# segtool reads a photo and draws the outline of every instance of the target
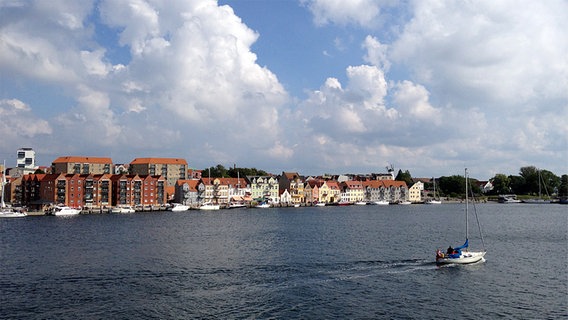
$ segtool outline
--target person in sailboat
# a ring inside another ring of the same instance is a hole
[[[447,250],[446,253],[447,254],[449,255],[454,253],[454,247],[453,249],[451,245],[450,245]]]

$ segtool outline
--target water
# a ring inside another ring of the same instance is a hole
[[[474,265],[437,267],[434,262],[435,249],[461,244],[465,237],[463,210],[459,203],[429,206],[368,206],[268,209],[239,209],[230,211],[173,213],[168,212],[121,215],[90,215],[71,217],[32,217],[0,220],[0,317],[14,319],[187,319],[191,318],[354,319],[408,318],[475,319],[555,319],[568,317],[568,205],[524,205],[482,204],[477,206],[487,249],[486,262]],[[469,236],[472,247],[481,246],[474,224]]]

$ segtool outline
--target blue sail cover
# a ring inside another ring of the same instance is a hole
[[[467,238],[465,242],[462,246],[454,248],[455,250],[460,251],[460,250],[468,247],[468,240]]]
[[[465,242],[462,246],[454,248],[454,253],[450,254],[449,253],[449,258],[459,258],[461,255],[461,250],[468,247],[468,240],[467,238]]]

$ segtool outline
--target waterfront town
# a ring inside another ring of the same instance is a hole
[[[151,211],[178,208],[185,210],[192,208],[224,208],[260,206],[298,206],[364,204],[405,204],[435,201],[436,194],[425,193],[425,181],[418,180],[409,187],[404,181],[395,181],[394,168],[388,168],[386,173],[360,175],[304,176],[297,172],[283,172],[277,175],[247,176],[232,178],[209,177],[206,172],[189,168],[186,160],[178,158],[137,158],[126,164],[115,164],[109,157],[63,156],[54,159],[50,167],[39,167],[35,165],[35,152],[30,148],[22,148],[17,151],[17,163],[15,168],[2,168],[3,202],[35,212],[49,212],[54,206],[74,208],[84,212],[96,213],[109,212],[115,208],[129,208],[133,211]]]

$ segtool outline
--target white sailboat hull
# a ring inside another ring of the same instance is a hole
[[[444,257],[444,258],[437,256],[436,261],[437,265],[452,264],[468,264],[475,263],[480,261],[484,258],[486,251],[481,251],[483,252],[462,252],[462,254],[457,258]]]
[[[6,210],[7,211],[0,211],[0,218],[9,218],[26,217],[27,215],[27,214],[23,212],[10,211]]]
[[[198,208],[201,210],[218,210],[220,209],[220,205],[209,204],[205,204],[201,206]]]

